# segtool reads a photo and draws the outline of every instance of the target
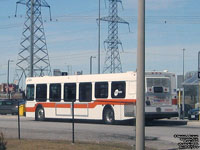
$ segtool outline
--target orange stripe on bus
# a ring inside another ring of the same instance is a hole
[[[136,104],[136,100],[134,99],[98,99],[92,102],[88,102],[88,104],[80,104],[82,103],[76,104],[75,102],[74,107],[75,108],[94,108],[98,105],[108,105],[106,104],[113,105],[121,105],[134,104],[134,105]],[[34,112],[36,108],[39,104],[43,106],[45,108],[71,108],[71,104],[65,104],[61,103],[61,104],[53,102],[54,103],[50,102],[46,102],[42,103],[38,103],[33,107],[26,107],[26,112]]]
[[[98,99],[94,101],[108,102],[114,102],[127,103],[136,103],[136,99]]]
[[[26,112],[35,112],[35,107],[26,107]]]
[[[60,103],[56,104],[56,107],[59,108],[70,108],[71,104],[58,104]]]

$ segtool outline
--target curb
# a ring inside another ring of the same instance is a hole
[[[200,127],[200,121],[188,121],[188,125],[191,126],[196,126]]]

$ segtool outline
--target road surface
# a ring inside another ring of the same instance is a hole
[[[135,145],[135,128],[133,125],[127,124],[107,125],[103,124],[93,121],[79,121],[75,123],[75,141],[103,142],[119,142],[126,143],[130,145]],[[163,120],[165,121],[156,121],[148,123],[145,128],[146,140],[146,146],[159,149],[167,149],[178,148],[177,144],[181,140],[178,138],[174,138],[174,135],[186,135],[191,134],[200,136],[200,126],[196,125],[197,126],[187,125],[179,125],[183,122],[177,124],[177,121],[169,121]],[[38,139],[61,140],[68,140],[68,141],[72,140],[72,123],[68,120],[51,120],[39,122],[34,120],[33,118],[29,118],[21,117],[21,138],[26,139]],[[0,132],[3,132],[6,138],[17,138],[18,136],[17,116],[12,116],[8,115],[0,116]]]

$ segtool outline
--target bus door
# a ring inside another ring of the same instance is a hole
[[[146,98],[145,96],[146,102],[146,106],[160,106],[171,105],[171,88],[170,78],[166,77],[148,77],[150,78],[146,78]]]

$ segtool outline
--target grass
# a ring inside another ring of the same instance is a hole
[[[5,141],[3,133],[1,131],[0,136],[0,150],[6,150],[6,148],[7,142]]]
[[[23,140],[11,139],[7,139],[7,150],[104,150],[102,149],[109,150],[133,150],[133,147],[130,146],[125,144],[115,143],[97,143],[79,142],[73,144],[70,142],[64,141],[60,141],[42,140]]]
[[[134,148],[133,147],[126,144],[118,143],[112,143],[114,142],[106,143],[97,143],[81,142],[77,142],[74,144],[68,141],[61,141],[43,140],[29,140],[21,139],[23,140],[13,139],[7,139],[7,150],[134,150]],[[154,150],[152,149],[146,148],[145,150]]]

